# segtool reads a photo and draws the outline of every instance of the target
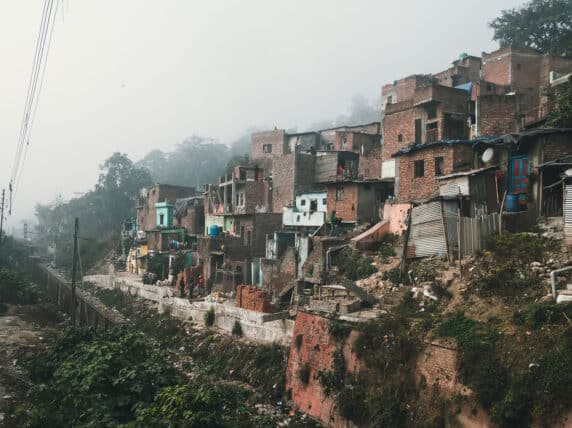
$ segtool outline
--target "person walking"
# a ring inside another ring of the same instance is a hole
[[[335,233],[336,221],[337,223],[336,214],[336,210],[333,210],[330,214],[329,220],[330,226],[330,236],[333,236]]]

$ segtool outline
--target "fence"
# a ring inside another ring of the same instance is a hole
[[[495,213],[473,218],[459,216],[458,201],[446,200],[432,202],[412,208],[410,234],[407,246],[407,258],[449,255],[447,256],[451,259],[459,258],[459,251],[462,256],[473,255],[484,249],[490,236],[499,233],[499,214]]]

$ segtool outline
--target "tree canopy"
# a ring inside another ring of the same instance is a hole
[[[498,41],[501,47],[532,48],[545,53],[562,54],[572,54],[572,2],[568,0],[532,0],[521,7],[502,11],[501,15],[489,24],[494,31],[493,40]]]

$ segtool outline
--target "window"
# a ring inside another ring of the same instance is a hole
[[[263,147],[263,153],[272,153],[272,144],[264,144]]]
[[[301,199],[300,204],[301,206],[305,206],[306,205],[306,201],[305,199]]]
[[[164,214],[160,214],[160,225],[163,225],[164,223]]]
[[[310,211],[317,211],[317,200],[311,200],[310,203]]]
[[[250,246],[252,242],[252,231],[248,230],[246,236],[246,245]]]
[[[434,106],[429,106],[427,109],[427,116],[429,120],[431,119],[435,119],[437,115],[437,111],[436,106],[432,105]]]
[[[397,141],[399,142],[403,142],[403,136],[402,134],[398,134]]]
[[[422,131],[422,123],[421,119],[415,119],[414,123],[415,133],[415,142],[416,144],[420,144],[421,143]]]
[[[336,201],[343,201],[344,194],[343,187],[341,187],[336,189],[336,196],[335,194]]]
[[[392,103],[392,97],[390,94],[387,98],[387,105],[393,104]]]
[[[415,178],[419,178],[424,176],[424,160],[417,160],[415,161],[414,162],[414,176]]]
[[[517,70],[521,70],[521,64],[519,63],[518,62],[516,66]]]
[[[442,176],[443,174],[444,162],[444,158],[442,157],[436,157],[435,160],[435,176]]]
[[[327,204],[327,199],[325,198],[323,199],[322,200],[322,205],[326,206]]]

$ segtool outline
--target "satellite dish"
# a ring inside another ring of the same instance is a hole
[[[494,155],[494,150],[492,147],[488,147],[483,153],[481,158],[484,163],[487,163],[491,161]]]
[[[564,174],[568,177],[572,177],[572,168],[565,170]]]

